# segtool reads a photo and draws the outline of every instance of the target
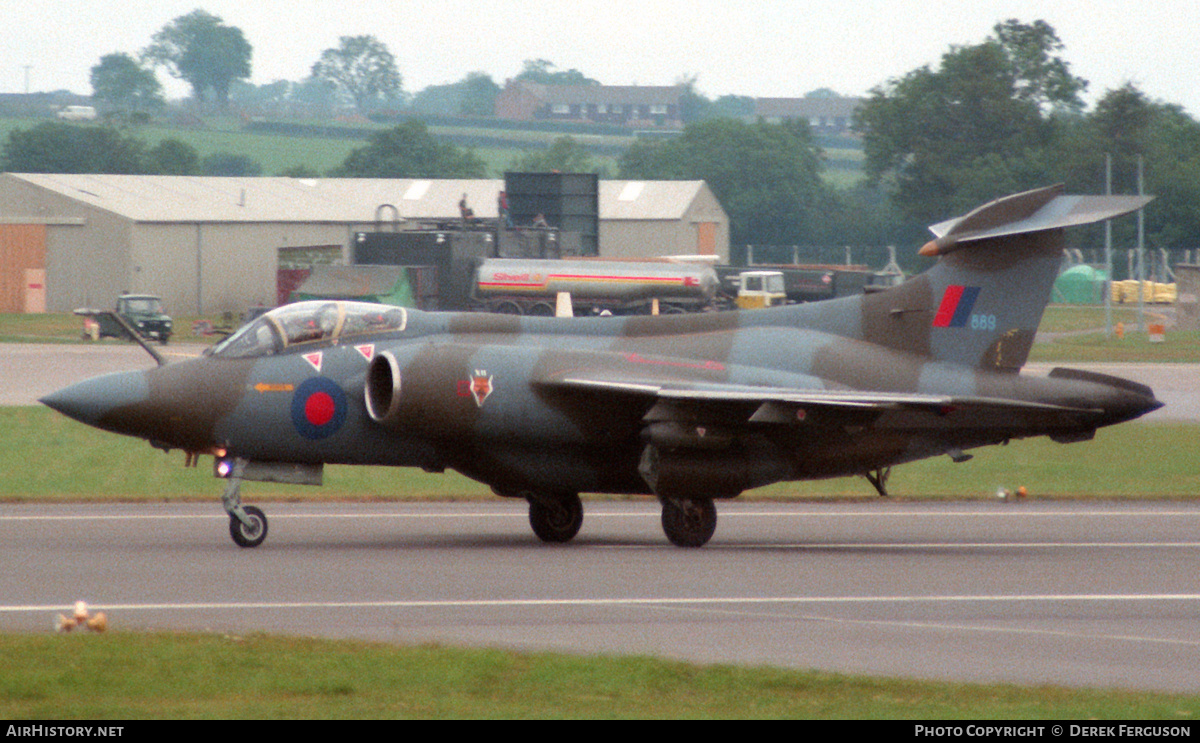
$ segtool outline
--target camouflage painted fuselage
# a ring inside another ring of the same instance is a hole
[[[624,318],[526,318],[500,315],[426,313],[363,305],[312,303],[275,310],[211,354],[196,360],[91,380],[45,398],[47,404],[95,426],[193,452],[218,452],[257,462],[390,465],[455,470],[488,484],[501,495],[579,492],[653,493],[666,498],[725,498],[776,481],[864,474],[905,462],[1018,438],[1045,434],[1063,442],[1088,439],[1098,427],[1129,420],[1159,406],[1149,388],[1084,372],[1058,371],[1043,379],[1020,375],[1059,264],[1064,226],[1130,210],[1128,202],[1076,202],[1045,190],[989,205],[955,223],[926,248],[941,257],[931,270],[891,290],[826,302],[753,311]]]

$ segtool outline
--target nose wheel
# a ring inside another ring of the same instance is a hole
[[[251,548],[259,546],[266,538],[268,530],[268,522],[265,513],[255,506],[241,504],[240,489],[244,471],[247,464],[246,460],[236,459],[230,474],[228,483],[222,497],[223,506],[230,518],[229,528],[231,539],[241,548]]]
[[[239,547],[248,548],[257,547],[265,540],[268,530],[267,518],[262,510],[254,506],[243,506],[242,510],[246,517],[244,521],[234,514],[230,514],[230,536]]]

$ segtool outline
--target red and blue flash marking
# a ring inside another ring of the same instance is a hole
[[[944,293],[941,302],[933,321],[933,327],[945,327],[960,328],[966,326],[981,290],[980,287],[973,287],[957,285],[948,285]]]

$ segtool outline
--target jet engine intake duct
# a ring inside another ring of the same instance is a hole
[[[387,425],[397,423],[399,416],[401,385],[401,372],[399,363],[391,352],[383,351],[375,356],[368,369],[364,389],[365,404],[368,414],[375,422]]]

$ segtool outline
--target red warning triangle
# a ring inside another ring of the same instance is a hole
[[[317,372],[321,371],[323,352],[316,352],[303,355],[304,360],[314,367]]]
[[[355,346],[355,349],[369,362],[373,359],[375,348],[375,344],[366,344]]]

